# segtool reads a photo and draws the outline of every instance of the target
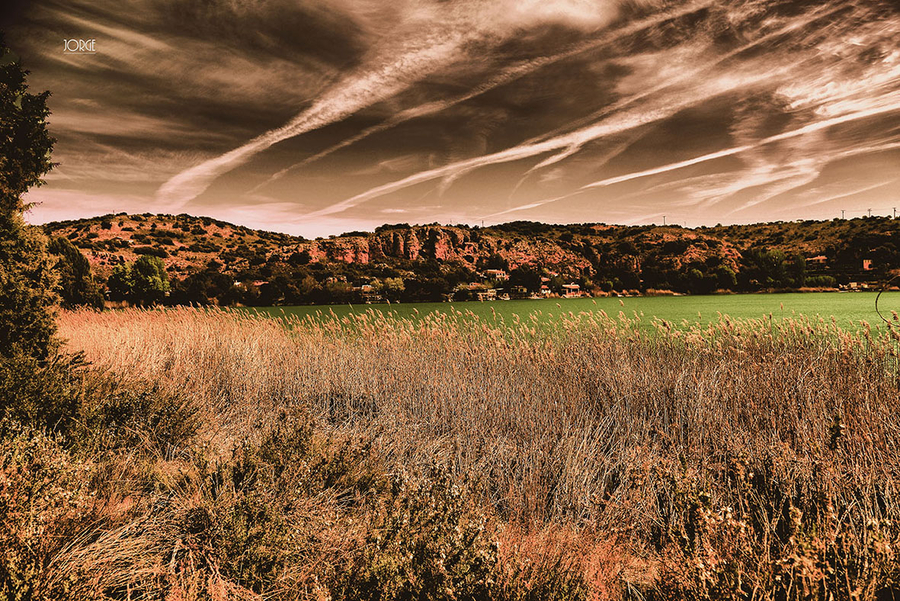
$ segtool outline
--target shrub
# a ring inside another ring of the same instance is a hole
[[[25,225],[20,215],[9,215],[0,213],[0,295],[0,355],[11,356],[22,353],[42,359],[51,355],[56,347],[53,336],[55,329],[55,304],[58,296],[53,292],[57,277],[53,271],[53,261],[47,252],[45,239],[38,229]]]
[[[498,592],[499,545],[488,526],[486,518],[473,507],[461,488],[454,484],[444,470],[434,469],[425,478],[417,482],[411,482],[399,477],[394,479],[391,492],[382,502],[365,540],[365,544],[351,565],[351,569],[337,578],[333,590],[337,598],[367,600],[474,600],[495,598]]]
[[[150,256],[160,258],[165,258],[169,256],[169,253],[164,249],[159,247],[145,246],[138,246],[133,248],[133,252],[138,255],[146,256]]]
[[[23,353],[15,355],[0,358],[0,417],[31,425],[36,428],[66,432],[72,427],[80,407],[81,391],[78,370],[84,365],[80,355],[54,355],[51,359],[43,361]]]
[[[200,425],[199,409],[187,399],[162,391],[158,385],[141,382],[123,382],[107,375],[92,373],[85,375],[82,381],[83,391],[76,428],[71,437],[71,444],[84,449],[107,450],[144,448],[160,456],[169,456],[184,449],[197,433]]]
[[[91,521],[92,500],[85,479],[81,478],[83,463],[71,457],[52,436],[2,420],[0,424],[0,533],[0,601],[15,601],[29,599],[71,599],[79,574],[70,573],[57,579],[48,567],[59,552],[78,538]]]

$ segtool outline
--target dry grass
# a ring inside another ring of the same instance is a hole
[[[356,461],[376,464],[387,473],[428,476],[437,464],[500,531],[501,555],[509,581],[536,582],[578,569],[596,596],[616,598],[639,593],[650,598],[874,598],[896,588],[900,574],[892,551],[900,539],[898,494],[900,414],[896,331],[844,333],[831,323],[795,320],[736,323],[726,319],[706,329],[677,330],[661,321],[651,330],[621,315],[615,319],[602,313],[554,316],[551,327],[534,317],[506,324],[459,313],[401,320],[370,313],[337,321],[276,321],[240,313],[184,309],[64,313],[60,334],[97,367],[128,378],[152,381],[171,393],[188,396],[203,413],[201,436],[215,458],[249,437],[263,445],[268,426],[285,408],[310,411],[318,438],[368,440]],[[334,499],[307,507],[302,519],[290,511],[285,519],[316,522],[335,508]],[[325,559],[308,555],[282,570],[280,579],[303,563]],[[202,498],[197,488],[185,485],[178,499]],[[311,529],[327,539],[330,526]]]

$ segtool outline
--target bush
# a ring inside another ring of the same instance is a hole
[[[44,360],[53,353],[57,346],[53,336],[55,331],[56,276],[53,270],[53,261],[47,252],[45,239],[38,229],[25,225],[20,215],[9,215],[0,213],[0,355],[9,357],[22,354]]]
[[[463,493],[442,470],[434,469],[425,479],[414,483],[398,478],[394,479],[391,492],[382,503],[361,549],[348,572],[338,577],[333,592],[338,598],[366,600],[475,600],[496,598],[498,591],[499,543],[492,534],[485,517],[478,512]]]
[[[73,425],[73,421],[77,416],[81,402],[81,389],[78,371],[84,364],[80,356],[54,355],[50,360],[44,361],[23,353],[0,358],[0,417],[30,425],[35,428],[67,432]]]
[[[49,568],[58,553],[77,539],[91,523],[93,500],[87,488],[87,479],[81,478],[83,463],[71,457],[52,436],[2,420],[0,424],[0,516],[0,601],[14,601],[32,599],[61,599],[75,598],[74,589],[80,575],[73,573],[62,574]]]
[[[134,247],[133,252],[138,255],[149,256],[160,258],[165,258],[169,256],[169,254],[165,249],[157,247],[147,246],[137,246],[139,247]]]
[[[107,451],[121,449],[147,449],[160,456],[171,456],[176,452],[184,449],[197,433],[200,423],[198,408],[188,400],[162,391],[157,385],[140,382],[132,382],[125,384],[118,380],[101,374],[92,373],[86,375],[76,428],[71,438],[71,444],[81,448]]]

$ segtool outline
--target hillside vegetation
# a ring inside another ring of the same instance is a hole
[[[491,227],[384,225],[372,233],[358,232],[311,240],[185,215],[122,215],[47,224],[44,229],[50,236],[66,239],[84,252],[100,285],[119,267],[144,256],[159,257],[172,284],[166,302],[265,305],[358,302],[365,300],[464,300],[490,289],[516,296],[567,293],[566,284],[578,284],[578,292],[699,293],[833,287],[882,282],[900,266],[900,221],[888,218],[773,223],[695,228],[588,224],[561,226],[520,221]]]

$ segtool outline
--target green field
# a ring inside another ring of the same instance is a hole
[[[563,314],[602,310],[613,316],[622,311],[631,318],[636,314],[649,324],[655,316],[678,325],[684,322],[705,324],[719,320],[719,313],[737,319],[756,319],[770,315],[775,319],[804,316],[829,319],[833,316],[842,328],[853,329],[866,320],[873,328],[884,326],[875,309],[876,292],[849,292],[845,293],[802,293],[718,295],[704,296],[558,299],[441,303],[405,303],[377,305],[301,306],[257,308],[252,310],[277,317],[284,315],[297,317],[316,316],[326,319],[374,310],[400,317],[423,316],[431,312],[467,311],[484,318],[510,319],[515,315],[523,318],[535,313],[540,318],[548,320]],[[900,292],[886,292],[879,299],[881,314],[891,320],[891,310],[900,311]]]

